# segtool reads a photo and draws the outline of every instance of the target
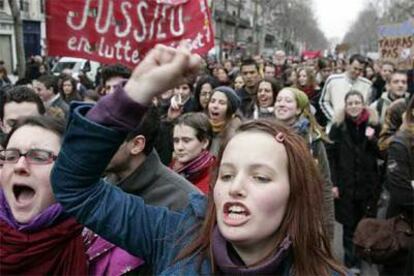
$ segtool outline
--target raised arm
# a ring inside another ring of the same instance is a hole
[[[156,239],[161,237],[166,238],[168,234],[175,232],[182,218],[181,214],[171,212],[164,208],[146,206],[140,198],[125,193],[116,187],[106,183],[99,178],[119,146],[124,141],[126,133],[138,125],[146,110],[146,105],[150,104],[154,96],[176,85],[182,78],[198,69],[199,57],[191,55],[185,48],[175,49],[157,45],[134,71],[123,89],[120,85],[114,93],[104,98],[94,107],[83,105],[74,107],[70,116],[66,135],[58,158],[52,171],[51,180],[56,199],[62,204],[67,212],[76,217],[77,220],[111,242],[122,247],[150,263],[157,261],[163,253],[155,246],[164,242],[168,239]]]

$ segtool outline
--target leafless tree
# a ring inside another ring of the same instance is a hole
[[[236,25],[234,31],[234,45],[237,45],[237,43],[239,40],[239,33],[240,19],[241,11],[243,3],[243,1],[241,0],[236,0],[238,1],[237,4],[236,22]]]
[[[377,31],[379,19],[377,11],[375,7],[371,3],[364,10],[360,12],[356,20],[351,27],[347,33],[345,34],[343,42],[349,44],[351,52],[359,52],[363,53],[377,51]]]
[[[370,3],[361,11],[356,20],[352,25],[344,37],[343,42],[349,44],[351,47],[350,51],[355,52],[369,52],[378,50],[378,35],[377,31],[379,26],[389,24],[400,23],[414,17],[414,1],[410,0],[381,0]]]
[[[262,3],[265,12],[266,20],[271,27],[275,35],[280,38],[279,46],[286,48],[287,44],[305,44],[308,49],[323,49],[327,47],[329,43],[323,32],[320,29],[312,9],[312,2],[309,0],[264,0]]]
[[[392,0],[394,1],[389,1],[387,8],[388,6],[388,8],[385,12],[384,18],[389,20],[393,22],[399,21],[400,22],[411,18],[414,17],[414,1],[410,0]]]

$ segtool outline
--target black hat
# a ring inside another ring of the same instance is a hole
[[[228,107],[231,111],[231,113],[235,113],[237,109],[241,106],[241,102],[240,98],[237,94],[231,87],[225,86],[222,86],[215,88],[214,91],[218,91],[224,93],[226,96],[228,100]]]

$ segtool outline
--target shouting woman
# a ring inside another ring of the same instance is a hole
[[[156,275],[228,274],[332,275],[345,273],[332,256],[322,221],[321,179],[303,140],[284,127],[264,121],[249,122],[241,126],[230,140],[224,142],[219,159],[219,169],[209,196],[191,195],[190,205],[181,212],[171,212],[166,209],[145,205],[140,197],[130,196],[100,179],[101,173],[125,137],[124,131],[137,125],[136,118],[141,118],[152,98],[173,85],[183,77],[196,71],[200,63],[199,58],[182,47],[174,49],[159,45],[146,56],[136,69],[128,83],[101,101],[94,107],[80,106],[74,111],[63,147],[53,171],[52,181],[56,195],[67,211],[96,232],[140,257],[153,266]]]

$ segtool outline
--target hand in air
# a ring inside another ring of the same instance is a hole
[[[191,54],[187,46],[182,42],[177,49],[161,45],[156,45],[154,49],[152,49],[138,66],[134,70],[130,78],[124,88],[129,97],[142,104],[150,104],[154,97],[180,84],[184,79],[190,75],[197,73],[201,64],[201,57],[195,54]]]

